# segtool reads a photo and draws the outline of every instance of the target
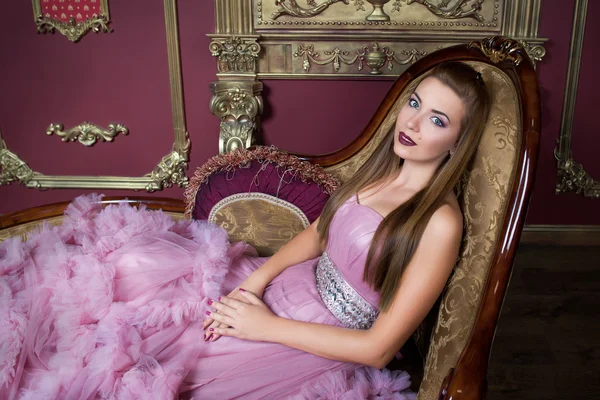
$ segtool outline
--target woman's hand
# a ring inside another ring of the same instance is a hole
[[[268,332],[272,330],[277,318],[261,299],[252,293],[240,288],[239,292],[245,300],[241,301],[227,297],[222,299],[221,302],[213,301],[211,305],[215,308],[217,312],[210,312],[209,316],[216,321],[221,323],[221,327],[209,328],[209,332],[217,335],[237,337],[241,339],[257,341],[266,341]]]
[[[220,322],[216,321],[211,317],[207,317],[203,323],[203,328],[205,331],[204,340],[216,341],[221,335],[215,333],[215,328],[229,328],[229,326]],[[246,292],[251,292],[259,298],[262,298],[265,285],[255,281],[258,279],[253,279],[252,275],[240,285],[246,288]],[[228,294],[226,298],[233,299],[244,302],[248,302],[239,290],[240,286],[238,286],[233,291]]]

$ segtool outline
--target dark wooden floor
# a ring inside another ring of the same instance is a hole
[[[518,254],[497,330],[488,373],[489,400],[512,399],[526,400],[533,399],[600,399],[600,247],[563,247],[531,245],[521,245]]]

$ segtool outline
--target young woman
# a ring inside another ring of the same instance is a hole
[[[78,198],[70,207],[64,227],[44,230],[24,245],[13,239],[0,244],[0,336],[4,336],[0,360],[0,388],[7,398],[105,398],[284,399],[363,399],[367,398],[406,399],[415,397],[407,391],[409,378],[406,373],[383,370],[429,311],[442,290],[457,259],[462,233],[462,215],[453,190],[478,145],[491,103],[482,76],[464,63],[451,62],[438,65],[422,80],[398,114],[396,125],[358,172],[331,197],[319,219],[269,258],[248,257],[244,244],[229,245],[223,230],[202,222],[172,224],[164,214],[125,207],[109,207],[99,212],[92,198]]]

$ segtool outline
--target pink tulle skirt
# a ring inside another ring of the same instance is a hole
[[[19,237],[0,242],[0,399],[233,399],[413,399],[415,395],[407,391],[410,381],[405,372],[382,370],[330,360],[274,343],[254,342],[225,337],[213,342],[203,341],[202,321],[208,308],[207,300],[228,293],[266,260],[255,256],[254,249],[242,243],[230,244],[225,230],[203,221],[173,221],[167,214],[123,205],[100,208],[97,203],[99,196],[80,196],[67,209],[62,227],[44,227],[23,243]],[[314,274],[315,259],[286,269],[266,289],[262,300],[279,316],[304,321],[340,325],[323,304],[316,289]]]

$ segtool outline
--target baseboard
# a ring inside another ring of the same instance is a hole
[[[600,246],[600,226],[596,225],[525,225],[522,235],[520,243],[529,244],[557,245],[576,246]]]

